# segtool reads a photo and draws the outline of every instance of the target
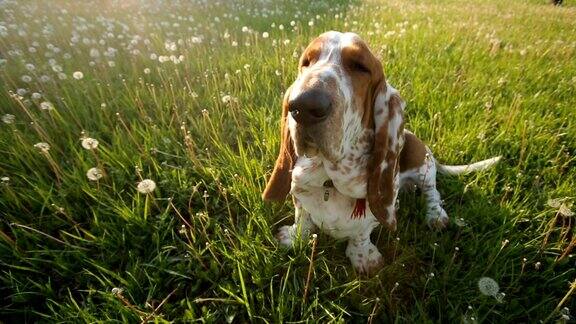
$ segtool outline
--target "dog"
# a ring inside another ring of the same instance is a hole
[[[369,238],[372,230],[381,223],[391,230],[396,230],[396,204],[398,192],[402,187],[417,185],[425,195],[427,204],[427,223],[434,228],[444,228],[449,221],[436,186],[436,173],[457,174],[487,169],[497,163],[500,157],[496,157],[468,165],[449,166],[438,163],[427,146],[412,133],[404,128],[404,101],[397,90],[386,81],[381,63],[357,34],[331,31],[320,35],[309,44],[299,59],[298,76],[285,93],[282,107],[280,153],[262,196],[265,201],[284,201],[290,192],[295,208],[295,224],[281,227],[277,236],[281,245],[292,246],[300,229],[302,236],[318,229],[337,239],[349,240],[346,253],[358,274],[369,274],[380,268],[383,256]]]

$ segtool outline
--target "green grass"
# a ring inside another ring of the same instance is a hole
[[[0,81],[0,116],[15,115],[14,123],[0,123],[0,177],[7,177],[0,184],[0,318],[7,322],[182,321],[224,322],[356,321],[415,322],[528,322],[561,320],[562,307],[569,307],[574,320],[576,301],[568,283],[576,281],[575,217],[566,211],[576,198],[576,10],[572,3],[556,8],[543,1],[422,1],[312,2],[296,0],[279,3],[265,1],[161,3],[157,1],[90,2],[57,0],[0,2]],[[344,254],[345,244],[321,234],[315,252],[308,298],[303,298],[313,244],[305,237],[292,251],[280,248],[273,237],[279,225],[293,221],[293,205],[265,205],[259,197],[279,148],[278,126],[282,93],[295,78],[298,54],[315,35],[330,29],[358,32],[382,60],[386,75],[407,102],[407,127],[430,145],[439,160],[453,165],[503,154],[504,160],[491,171],[460,177],[440,177],[439,188],[452,222],[444,232],[429,231],[424,222],[425,205],[420,193],[402,193],[397,233],[377,229],[372,236],[385,256],[385,266],[374,278],[358,278]],[[480,277],[491,277],[500,284],[499,299],[481,294],[477,284]],[[156,181],[157,189],[148,195],[137,192],[136,183],[146,178]],[[82,148],[81,137],[97,138],[99,145],[93,152]],[[86,171],[97,166],[105,173],[99,181],[88,181]],[[179,64],[151,59],[151,55],[184,57]],[[41,141],[50,144],[50,151],[43,153],[33,145]],[[55,109],[41,110],[40,103],[50,101]],[[168,50],[167,41],[176,42],[174,51]],[[90,57],[90,49],[98,49],[99,57]],[[82,71],[83,79],[72,78],[75,71]]]

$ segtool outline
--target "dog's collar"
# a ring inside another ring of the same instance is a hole
[[[365,217],[366,209],[366,199],[356,199],[355,205],[352,213],[350,217],[354,219],[358,218]],[[324,196],[324,201],[328,201],[330,193],[330,188],[334,188],[334,186],[333,181],[329,179],[330,180],[326,180],[323,184],[323,188],[325,189]]]

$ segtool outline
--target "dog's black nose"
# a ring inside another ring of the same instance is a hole
[[[295,98],[288,102],[288,108],[296,122],[305,125],[310,125],[318,123],[327,118],[331,109],[331,101],[328,93],[322,90],[312,89],[313,90],[304,91]]]

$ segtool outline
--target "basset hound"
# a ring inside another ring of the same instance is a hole
[[[291,193],[295,207],[295,225],[281,227],[277,236],[281,244],[291,246],[298,233],[306,235],[318,228],[334,238],[348,240],[346,253],[358,273],[370,273],[379,268],[383,257],[370,239],[371,232],[380,222],[391,230],[396,228],[396,202],[399,189],[411,185],[417,185],[425,195],[427,203],[427,222],[433,228],[444,228],[448,223],[448,217],[442,206],[440,195],[436,188],[436,173],[456,174],[485,169],[496,163],[500,156],[469,165],[449,166],[438,164],[428,147],[409,131],[404,129],[403,115],[405,103],[396,90],[385,79],[381,64],[358,34],[331,31],[320,35],[307,46],[300,59],[298,77],[284,94],[281,124],[281,148],[272,173],[262,196],[265,201],[282,201]]]

